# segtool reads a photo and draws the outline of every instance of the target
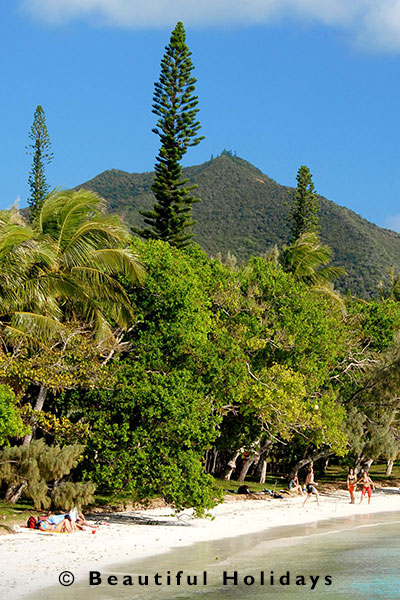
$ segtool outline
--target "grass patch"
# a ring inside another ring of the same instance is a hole
[[[31,514],[36,514],[37,512],[34,508],[32,503],[24,500],[14,505],[11,505],[0,501],[0,533],[11,533],[6,528],[12,528],[16,525],[25,525],[28,519]]]

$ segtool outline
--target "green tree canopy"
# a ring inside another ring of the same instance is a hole
[[[18,409],[17,406],[17,399],[11,388],[5,384],[0,384],[0,446],[2,446],[11,438],[15,437],[17,438],[22,436],[25,432],[25,428]]]
[[[194,248],[188,254],[162,241],[134,239],[134,249],[140,255],[147,273],[145,287],[130,286],[128,292],[137,317],[127,338],[133,350],[118,361],[117,381],[113,390],[99,389],[66,395],[65,403],[90,423],[92,434],[89,438],[85,473],[105,488],[129,491],[142,500],[155,495],[160,495],[177,508],[192,506],[200,513],[214,504],[219,495],[210,478],[204,472],[204,454],[216,438],[220,420],[221,384],[216,385],[219,358],[214,349],[210,349],[210,340],[216,326],[207,289],[211,275],[207,259],[202,252]]]

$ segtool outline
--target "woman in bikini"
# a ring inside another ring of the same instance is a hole
[[[78,530],[77,526],[72,523],[69,515],[51,515],[43,519],[40,519],[39,524],[39,528],[41,531],[63,533],[70,533],[74,531]]]
[[[371,496],[372,495],[371,486],[375,491],[375,484],[374,484],[369,476],[367,471],[363,471],[363,477],[361,481],[363,486],[362,489],[360,501],[360,505],[363,500],[364,497],[367,493],[368,497],[368,504],[370,504]]]
[[[355,504],[355,499],[354,494],[357,482],[357,478],[355,474],[354,473],[354,469],[350,467],[349,472],[347,478],[347,488],[349,492],[351,500],[351,504]]]

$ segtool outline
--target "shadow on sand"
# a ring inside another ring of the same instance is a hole
[[[127,514],[115,513],[97,513],[87,514],[86,517],[89,521],[94,521],[97,523],[101,523],[127,525],[145,525],[158,526],[185,527],[190,526],[191,516],[185,514],[177,516],[172,513],[170,513],[163,515],[158,515],[156,519],[154,516],[138,515],[126,513]]]

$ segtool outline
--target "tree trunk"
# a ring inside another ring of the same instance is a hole
[[[364,470],[368,472],[373,462],[373,459],[368,459],[363,465]]]
[[[254,455],[250,455],[247,459],[243,465],[239,475],[238,480],[240,482],[244,482],[248,472],[251,466],[256,459],[258,457]]]
[[[255,462],[256,461],[260,458],[261,453],[261,449],[253,452],[247,459],[243,465],[239,476],[238,479],[239,482],[244,482],[247,475],[250,469]]]
[[[235,451],[235,452],[229,461],[228,460],[227,466],[224,473],[223,480],[227,481],[231,479],[232,474],[236,467],[236,463],[237,459],[239,456],[244,450],[245,449],[241,448]]]
[[[388,459],[387,462],[386,476],[390,477],[392,473],[392,469],[394,464],[394,460],[390,459]]]
[[[205,457],[206,455],[204,466],[204,470],[206,474],[210,472],[209,466],[210,460],[210,450],[208,450],[207,449]]]
[[[390,459],[387,460],[386,476],[390,477],[392,473],[392,469],[394,464],[394,460]]]
[[[267,465],[267,461],[265,457],[262,461],[262,466],[260,474],[259,483],[264,484],[266,479]]]
[[[213,448],[207,451],[205,465],[205,473],[210,474],[214,475],[215,471],[218,452],[217,450]]]
[[[329,465],[329,463],[330,457],[327,457],[324,461],[323,468],[323,472],[325,473]]]
[[[39,413],[42,409],[46,399],[48,390],[43,384],[40,388],[38,396],[33,410]],[[35,427],[34,424],[34,417],[32,417],[31,422],[31,433],[25,435],[22,445],[29,445],[32,439]]]
[[[334,454],[331,449],[326,449],[312,454],[297,462],[292,468],[289,474],[288,479],[290,481],[300,469],[315,462],[321,458],[325,458]]]
[[[20,498],[23,492],[27,486],[27,482],[25,481],[21,483],[13,486],[9,486],[6,492],[4,499],[5,502],[11,504],[15,504]]]
[[[355,462],[354,465],[354,473],[357,477],[359,473],[360,472],[362,463],[363,463],[364,457],[362,454],[357,457]]]
[[[218,454],[218,450],[214,449],[213,450],[213,460],[210,473],[214,476],[215,474],[216,465],[217,461]]]

